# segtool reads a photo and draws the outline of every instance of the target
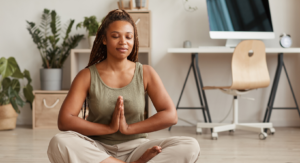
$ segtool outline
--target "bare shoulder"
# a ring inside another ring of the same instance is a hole
[[[92,79],[90,79],[91,77],[91,73],[89,69],[87,68],[85,68],[80,71],[79,72],[76,76],[74,80],[74,81],[77,80],[81,80],[86,82],[87,81]]]
[[[146,91],[150,82],[150,84],[156,81],[160,81],[160,78],[156,71],[155,72],[154,68],[149,65],[143,65],[143,80],[145,87],[145,89]]]
[[[87,68],[85,68],[81,70],[76,76],[73,81],[71,86],[70,91],[73,92],[72,90],[73,90],[78,93],[78,91],[82,92],[84,91],[88,92],[90,86],[91,78],[91,74],[89,69]]]
[[[155,70],[149,65],[143,65],[143,76],[144,80],[147,79],[151,78],[151,74],[155,72]]]

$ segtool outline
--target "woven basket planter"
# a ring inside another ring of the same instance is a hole
[[[0,106],[0,130],[7,130],[16,128],[16,122],[18,115],[14,109],[11,104],[7,104],[9,105],[4,105]]]

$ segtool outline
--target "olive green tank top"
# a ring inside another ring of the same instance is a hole
[[[98,72],[95,64],[90,66],[89,68],[91,75],[91,80],[88,100],[89,108],[89,114],[87,120],[91,122],[108,125],[111,121],[112,115],[114,111],[118,96],[123,96],[124,106],[124,113],[126,120],[127,124],[137,123],[144,120],[145,98],[145,94],[143,80],[143,68],[142,63],[136,62],[136,64],[133,78],[129,84],[121,88],[112,88],[106,85],[101,78]],[[125,135],[118,131],[115,133],[106,135],[92,136],[89,137],[93,139],[109,145],[112,145],[125,142],[131,140],[139,138],[146,138],[147,134],[146,133],[130,135]]]

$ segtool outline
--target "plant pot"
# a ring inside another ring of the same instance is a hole
[[[90,49],[92,49],[96,36],[89,36],[89,43]]]
[[[18,115],[14,109],[11,104],[7,104],[9,105],[4,105],[0,106],[0,130],[7,130],[16,128],[16,123]]]
[[[62,76],[62,69],[60,68],[52,68],[50,69],[40,69],[40,73],[41,89],[44,90],[61,90]]]

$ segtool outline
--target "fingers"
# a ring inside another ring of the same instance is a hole
[[[152,151],[152,152],[156,152],[160,153],[161,151],[161,147],[159,146],[154,146],[151,148],[148,149]]]

